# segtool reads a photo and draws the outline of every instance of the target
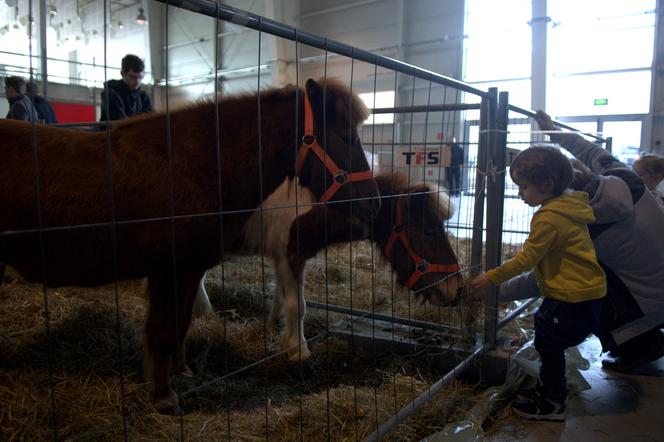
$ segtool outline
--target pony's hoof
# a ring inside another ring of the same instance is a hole
[[[179,404],[177,394],[173,393],[168,396],[165,396],[159,399],[155,398],[153,401],[153,405],[156,411],[161,414],[170,415],[174,415],[179,416],[183,414],[183,411]]]
[[[178,367],[175,372],[176,375],[181,375],[185,377],[191,378],[195,377],[193,372],[189,366],[185,364],[183,367]]]
[[[289,350],[288,354],[288,358],[289,362],[299,362],[307,360],[311,357],[311,353],[306,343],[300,346],[299,349],[293,349]]]

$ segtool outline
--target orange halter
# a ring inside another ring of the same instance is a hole
[[[333,196],[343,185],[354,182],[374,179],[373,174],[371,170],[350,173],[338,167],[334,161],[323,149],[317,141],[314,131],[313,114],[307,92],[305,90],[304,103],[305,110],[304,129],[304,133],[298,154],[295,170],[297,176],[299,176],[307,155],[311,150],[319,158],[333,177],[333,181],[321,197],[319,201],[326,202],[330,200]]]
[[[444,264],[430,263],[426,260],[422,258],[412,250],[406,235],[406,231],[401,208],[405,201],[403,195],[397,199],[396,221],[384,250],[385,255],[388,261],[392,262],[391,256],[393,247],[397,240],[400,240],[402,244],[415,264],[415,270],[410,276],[407,281],[406,285],[410,290],[415,285],[424,274],[429,273],[440,273],[449,274],[460,270],[458,263],[454,264]]]

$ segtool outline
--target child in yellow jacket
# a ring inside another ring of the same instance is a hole
[[[510,167],[510,175],[519,188],[519,195],[525,203],[532,207],[541,206],[534,214],[531,223],[531,231],[520,252],[502,265],[476,277],[471,284],[476,288],[483,288],[491,283],[498,285],[533,268],[539,289],[545,298],[535,316],[535,346],[541,358],[540,378],[535,388],[521,393],[522,399],[512,402],[512,410],[521,417],[538,420],[564,420],[566,415],[565,349],[580,344],[598,325],[603,298],[606,293],[606,277],[596,258],[594,247],[586,226],[595,220],[585,192],[566,192],[573,177],[573,170],[569,160],[555,148],[547,146],[533,146],[517,154]]]

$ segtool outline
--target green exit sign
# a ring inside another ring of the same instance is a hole
[[[601,106],[608,105],[608,98],[597,98],[599,99],[594,99],[594,105],[597,106]]]

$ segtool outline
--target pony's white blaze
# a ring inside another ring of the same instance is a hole
[[[275,266],[277,281],[269,318],[270,324],[278,324],[282,309],[286,318],[287,332],[287,344],[289,359],[294,360],[307,359],[310,355],[303,332],[303,321],[306,308],[302,280],[298,281],[298,275],[294,275],[289,263],[287,253],[291,225],[297,217],[311,210],[316,199],[310,191],[299,185],[297,177],[292,180],[287,179],[274,191],[252,215],[244,226],[244,241],[245,251],[250,254],[263,253],[272,258]],[[204,277],[199,286],[194,311],[205,313],[210,312],[212,308],[203,284]]]

